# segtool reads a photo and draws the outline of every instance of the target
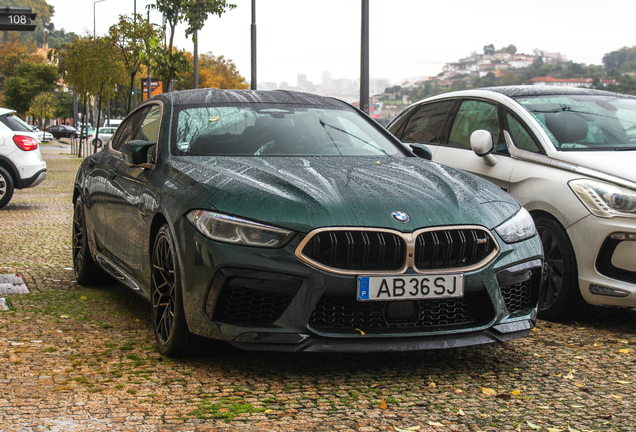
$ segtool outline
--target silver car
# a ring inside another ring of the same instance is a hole
[[[636,306],[636,134],[636,97],[604,91],[546,86],[508,86],[448,93],[417,102],[402,112],[387,128],[417,153],[425,154],[428,148],[433,161],[468,171],[491,181],[516,198],[533,216],[544,246],[547,276],[542,286],[539,302],[539,317],[549,319],[567,316],[580,298],[593,305]]]
[[[102,147],[104,143],[108,143],[112,136],[118,128],[115,126],[110,126],[108,127],[102,127],[98,129],[98,134],[95,129],[89,137],[90,142],[98,147]]]

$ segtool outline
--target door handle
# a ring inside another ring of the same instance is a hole
[[[109,179],[113,179],[118,175],[117,171],[110,169],[108,172]]]
[[[88,164],[90,168],[94,167],[97,162],[96,159],[92,158],[88,158]]]

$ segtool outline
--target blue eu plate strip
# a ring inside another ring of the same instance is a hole
[[[369,298],[369,278],[367,277],[359,277],[358,280],[358,299],[363,300],[368,300]]]

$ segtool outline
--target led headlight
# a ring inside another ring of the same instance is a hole
[[[608,218],[615,217],[636,217],[636,191],[614,184],[596,180],[584,179],[578,179],[568,182],[569,186],[591,213],[597,216]]]
[[[204,210],[194,210],[189,212],[186,216],[193,226],[204,235],[213,240],[221,242],[249,246],[275,248],[282,247],[294,236],[295,232],[250,221],[232,216]]]
[[[514,216],[496,228],[494,229],[506,243],[515,243],[529,238],[535,235],[536,229],[531,215],[522,207]]]

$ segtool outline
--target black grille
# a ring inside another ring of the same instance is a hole
[[[289,305],[294,296],[291,294],[286,294],[262,291],[255,290],[241,287],[230,287],[223,288],[217,302],[213,319],[215,321],[238,324],[244,323],[267,324],[272,324],[279,318]]]
[[[464,298],[456,299],[426,300],[416,300],[404,302],[371,301],[367,302],[360,302],[350,297],[324,296],[316,306],[310,318],[309,324],[316,330],[328,332],[356,333],[358,328],[366,333],[379,333],[429,331],[447,328],[470,327],[486,323],[494,317],[494,311],[486,291],[467,293]],[[401,305],[408,306],[396,311],[391,309]]]
[[[361,231],[348,230],[350,231],[331,231],[321,232],[313,236],[303,249],[303,255],[323,265],[344,270],[373,270],[388,271],[401,269],[405,264],[406,243],[400,236],[390,233],[383,232]]]
[[[531,278],[523,282],[517,284],[501,287],[501,292],[506,306],[510,314],[525,310],[536,305],[538,292],[540,281],[540,270],[533,270]]]
[[[449,229],[425,232],[419,235],[416,240],[415,257],[415,265],[418,270],[460,267],[474,265],[485,259],[495,248],[494,241],[486,231],[475,229]]]

